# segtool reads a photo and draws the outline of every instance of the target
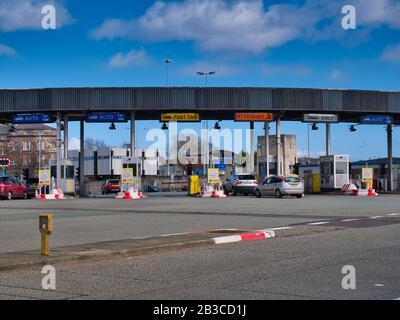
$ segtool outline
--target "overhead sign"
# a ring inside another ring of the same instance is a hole
[[[12,116],[12,123],[15,124],[27,124],[46,123],[52,123],[54,122],[54,118],[49,114],[45,114],[42,113],[38,114],[20,114]]]
[[[0,167],[10,167],[11,163],[10,159],[6,158],[1,158],[0,161]]]
[[[39,173],[39,183],[40,185],[49,186],[51,182],[51,174],[50,170],[40,170]]]
[[[91,123],[100,123],[119,122],[127,122],[127,118],[126,114],[120,113],[91,113],[86,115],[85,121]]]
[[[122,176],[121,174],[122,180],[122,184],[133,184],[134,182],[134,178],[133,169],[131,168],[123,168],[122,171]]]
[[[303,122],[314,123],[337,123],[339,120],[338,115],[330,114],[304,114],[303,118]]]
[[[161,115],[161,122],[199,122],[201,121],[200,114],[196,113],[167,113]]]
[[[235,121],[240,122],[240,121],[249,122],[264,122],[273,121],[274,119],[274,115],[271,113],[236,113],[235,116]]]
[[[393,118],[392,116],[382,115],[370,115],[366,116],[362,116],[361,121],[362,124],[381,125],[389,125],[394,123]]]
[[[222,171],[226,171],[227,167],[228,166],[224,163],[218,163],[220,164],[216,164],[215,167],[215,168],[220,170]]]
[[[220,182],[220,174],[219,169],[210,168],[209,170],[208,168],[208,184],[219,184]]]

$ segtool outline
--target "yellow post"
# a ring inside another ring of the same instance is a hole
[[[49,256],[50,253],[49,238],[53,230],[53,215],[51,214],[40,214],[39,219],[39,230],[41,234],[41,255],[44,256]]]

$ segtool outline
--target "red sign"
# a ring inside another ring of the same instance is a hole
[[[235,116],[235,121],[257,122],[264,122],[273,121],[274,119],[274,115],[271,113],[236,113]]]

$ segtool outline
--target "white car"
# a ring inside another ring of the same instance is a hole
[[[274,196],[277,198],[281,198],[287,195],[291,196],[295,196],[300,199],[304,197],[304,185],[298,177],[288,176],[286,177],[271,177],[265,180],[263,184],[260,185],[255,188],[255,195],[258,199],[264,196]]]
[[[258,182],[255,176],[253,175],[233,175],[225,182],[224,187],[224,191],[228,196],[230,192],[231,193],[235,196],[239,194],[249,195],[254,195],[254,191],[257,186],[258,186]]]

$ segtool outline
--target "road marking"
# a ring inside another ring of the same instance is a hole
[[[386,285],[382,284],[375,284],[376,287],[383,287]]]
[[[293,227],[276,227],[278,228],[273,228],[262,230],[260,231],[266,231],[270,230],[274,231],[285,230],[293,229]]]
[[[400,213],[393,213],[389,214],[386,215],[390,216],[399,216],[400,214]]]
[[[329,224],[332,222],[317,222],[313,223],[309,223],[308,225],[317,226],[318,225],[322,225]]]
[[[232,236],[228,236],[215,238],[214,239],[215,244],[224,244],[238,242],[242,241],[242,239],[240,235],[236,235]]]
[[[393,300],[399,300],[400,302],[400,297],[395,299]]]
[[[344,222],[349,222],[358,221],[361,219],[347,219],[343,220],[340,221]]]
[[[377,219],[384,218],[384,216],[373,216],[375,217],[370,217],[370,219]]]

